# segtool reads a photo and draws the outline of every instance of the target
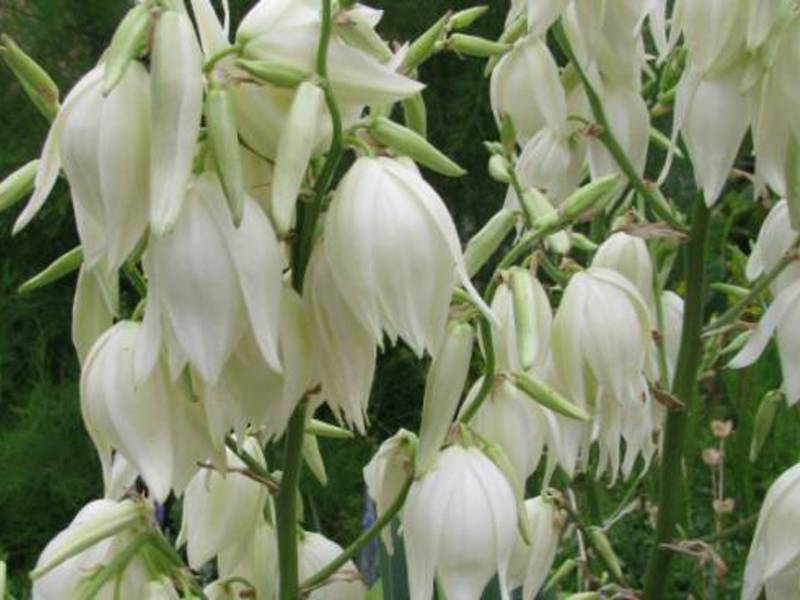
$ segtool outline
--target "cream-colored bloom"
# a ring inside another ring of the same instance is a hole
[[[301,580],[312,576],[343,552],[342,547],[318,533],[306,532],[301,534],[299,549],[299,574]],[[366,591],[360,575],[354,563],[350,560],[331,578],[331,582],[315,590],[308,596],[308,600],[363,600]]]
[[[513,589],[523,586],[523,598],[535,598],[543,585],[555,559],[564,522],[564,519],[555,503],[541,497],[537,497],[525,501],[526,516],[530,524],[532,544],[528,545],[518,536],[512,556],[509,572],[509,587]]]
[[[508,599],[506,579],[509,562],[516,537],[517,509],[514,491],[501,471],[478,449],[451,446],[440,454],[432,470],[411,486],[402,517],[411,600],[428,600],[431,596],[435,576],[449,600],[477,600],[492,577],[497,573],[503,598]]]
[[[592,266],[608,268],[617,272],[623,276],[634,285],[648,306],[652,306],[653,290],[653,269],[651,257],[646,244],[643,239],[623,232],[617,232],[608,237],[598,249],[592,261]]]

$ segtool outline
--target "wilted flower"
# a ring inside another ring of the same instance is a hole
[[[479,307],[490,312],[473,287],[467,275],[455,226],[442,200],[409,160],[362,157],[352,166],[339,185],[326,219],[324,251],[329,261],[333,277],[354,313],[372,335],[376,343],[381,343],[384,330],[394,342],[399,336],[419,355],[434,352],[443,333],[453,289],[460,280]]]
[[[145,271],[149,280],[148,299],[144,322],[144,341],[136,356],[137,377],[144,377],[152,368],[162,343],[166,344],[173,378],[177,377],[188,362],[210,386],[218,383],[223,368],[246,331],[251,330],[265,362],[278,373],[281,369],[278,350],[279,313],[282,284],[282,264],[277,240],[268,219],[253,199],[246,198],[241,225],[237,228],[233,225],[219,181],[212,173],[205,173],[194,180],[187,191],[183,208],[172,232],[152,239],[144,260]]]
[[[343,549],[337,544],[318,533],[308,532],[303,532],[300,537],[299,552],[299,574],[301,580],[313,576],[334,559],[341,555]],[[363,598],[366,591],[360,575],[354,563],[351,559],[341,567],[337,573],[332,576],[326,584],[312,591],[308,597],[309,600],[359,600]]]
[[[198,569],[210,559],[237,544],[242,544],[259,524],[268,494],[264,485],[237,472],[220,473],[215,470],[207,469],[198,472],[186,487],[183,506],[183,520],[179,542],[186,542],[188,562],[192,568]],[[262,465],[266,465],[260,446],[254,438],[248,436],[241,448]],[[243,469],[247,466],[231,451],[226,449],[226,465],[232,469]],[[230,560],[227,564],[235,564],[237,560]]]
[[[543,585],[555,559],[564,520],[556,504],[550,500],[540,497],[525,500],[526,517],[530,523],[531,533],[531,545],[526,544],[519,536],[513,550],[509,572],[509,587],[513,589],[523,586],[523,598],[535,598]]]
[[[768,600],[784,600],[800,596],[800,546],[797,528],[797,508],[800,503],[800,465],[796,465],[785,472],[772,484],[763,503],[745,568],[742,591],[742,600],[756,600],[763,590]]]
[[[507,597],[507,571],[516,536],[517,512],[515,496],[511,486],[498,468],[479,449],[451,446],[440,454],[432,470],[412,485],[402,517],[411,600],[429,600],[435,576],[441,584],[444,592],[451,600],[477,600],[492,577],[497,573],[503,597]]]
[[[173,488],[179,495],[197,469],[196,462],[211,457],[214,453],[202,406],[193,400],[181,381],[173,384],[168,377],[167,366],[159,359],[146,379],[137,382],[134,372],[134,355],[142,341],[142,327],[136,322],[121,321],[98,339],[86,360],[81,379],[81,409],[85,425],[99,453],[106,485],[110,485],[113,449],[123,455],[142,477],[155,498],[163,502]]]

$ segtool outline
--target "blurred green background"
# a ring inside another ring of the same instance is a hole
[[[98,460],[81,423],[77,396],[78,365],[70,342],[69,327],[74,276],[25,297],[16,294],[18,285],[77,243],[66,186],[62,181],[41,214],[22,234],[12,239],[10,232],[17,208],[0,215],[0,557],[8,559],[14,594],[24,598],[27,585],[26,573],[47,541],[60,530],[86,501],[102,494]],[[699,459],[699,451],[712,442],[708,425],[712,417],[734,419],[735,434],[728,442],[727,493],[737,501],[734,511],[725,521],[730,525],[755,513],[770,480],[797,459],[799,424],[796,412],[784,411],[758,463],[750,465],[747,455],[754,412],[762,395],[781,383],[775,349],[746,375],[728,373],[708,379],[702,413],[694,424],[693,451],[689,464],[693,508],[686,536],[699,537],[712,531],[710,473]],[[467,239],[502,203],[504,188],[484,175],[487,156],[480,142],[496,138],[481,61],[445,54],[424,65],[419,76],[429,86],[425,92],[432,141],[470,171],[468,176],[455,180],[431,177],[455,216],[463,239]],[[370,410],[372,426],[366,439],[349,442],[322,442],[332,480],[326,489],[309,479],[306,483],[307,523],[345,544],[360,528],[364,502],[361,470],[381,440],[403,427],[416,430],[425,368],[402,349],[393,349],[380,358]],[[122,0],[0,0],[0,31],[8,33],[52,74],[64,94],[98,59],[129,3]],[[0,178],[38,155],[48,127],[5,67],[0,65]],[[736,590],[751,531],[746,528],[715,547],[731,571],[720,587],[706,566],[688,558],[678,560],[674,597],[731,597]],[[729,252],[721,232],[730,230],[735,244],[745,250],[765,211],[754,207],[747,191],[729,195],[715,219],[717,236],[710,263],[716,279],[727,279]],[[386,39],[404,41],[414,38],[446,11],[465,8],[475,3],[452,0],[385,0],[371,4],[388,10],[380,29]],[[645,510],[640,510],[612,531],[620,555],[632,574],[642,573],[650,531]],[[495,39],[501,33],[507,3],[490,1],[490,10],[470,32]],[[626,486],[608,491],[602,482],[595,490],[602,515],[611,513]],[[674,190],[686,186],[691,180],[682,166],[671,183]],[[230,0],[235,24],[251,2]],[[654,484],[646,483],[641,489],[645,497]]]

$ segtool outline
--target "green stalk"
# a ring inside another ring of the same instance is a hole
[[[705,292],[705,268],[710,212],[700,197],[695,202],[690,239],[685,250],[686,278],[687,286],[684,317],[679,354],[672,391],[674,395],[685,403],[687,411],[669,411],[666,422],[661,460],[657,526],[644,579],[644,600],[658,600],[664,597],[673,553],[663,545],[674,540],[677,532],[677,525],[685,511],[685,501],[684,478],[682,470],[685,451],[687,426],[690,417],[696,410],[694,401],[702,350],[701,335],[704,318]]]
[[[402,508],[404,504],[413,480],[413,476],[409,476],[392,504],[378,518],[371,527],[363,531],[359,537],[355,540],[339,555],[314,575],[303,582],[301,587],[304,592],[308,592],[321,586],[343,566],[360,551],[388,525]]]
[[[290,420],[285,437],[285,451],[281,489],[275,500],[276,523],[279,559],[280,600],[296,600],[299,596],[298,538],[297,533],[298,511],[298,492],[302,463],[302,447],[306,424],[307,403],[304,399],[296,408]],[[298,292],[302,292],[303,282],[313,246],[316,227],[324,198],[331,184],[335,170],[342,153],[342,129],[340,112],[327,79],[327,59],[332,27],[332,0],[323,0],[321,29],[317,53],[316,72],[321,82],[332,120],[333,128],[332,142],[322,172],[316,181],[314,198],[310,205],[304,206],[302,202],[298,204],[297,222],[299,227],[292,249],[292,285]]]

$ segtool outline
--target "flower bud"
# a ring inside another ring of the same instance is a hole
[[[527,19],[523,16],[521,16],[506,26],[498,41],[502,43],[514,44],[518,40],[527,33]],[[501,58],[498,56],[489,59],[484,70],[484,76],[490,76]]]
[[[249,60],[241,59],[236,61],[237,66],[256,78],[277,87],[293,89],[301,83],[310,79],[312,74],[304,69],[288,63],[284,63],[278,60],[265,58],[258,60]]]
[[[564,216],[568,219],[573,220],[589,210],[596,212],[603,209],[607,203],[614,198],[614,192],[620,183],[621,179],[618,174],[612,174],[601,177],[582,187],[568,197],[565,203]]]
[[[21,200],[33,190],[34,186],[34,182],[40,161],[38,159],[31,161],[18,169],[6,177],[0,184],[0,213]]]
[[[571,245],[578,249],[585,252],[595,252],[599,246],[586,236],[577,232],[572,232],[569,234],[571,241]]]
[[[446,438],[464,388],[469,369],[474,342],[474,330],[467,324],[451,322],[431,364],[426,382],[415,472],[417,477],[421,477],[429,470]]]
[[[515,212],[508,209],[501,209],[471,238],[466,247],[464,254],[464,261],[466,270],[469,277],[473,277],[491,257],[511,231],[517,219]]]
[[[580,421],[587,422],[591,421],[591,417],[586,411],[570,402],[555,389],[534,375],[527,373],[516,373],[512,375],[512,383],[530,398],[539,404],[556,412],[568,418]]]
[[[529,370],[535,363],[540,351],[541,325],[535,321],[539,312],[537,308],[542,301],[542,287],[531,274],[529,270],[514,266],[509,272],[509,285],[512,293],[516,331],[517,352],[522,370]],[[544,294],[544,302],[547,303],[547,298]]]
[[[562,581],[573,573],[580,564],[575,559],[569,558],[564,561],[555,571],[546,584],[543,589],[544,592],[551,590]]]
[[[310,419],[306,426],[305,432],[314,436],[333,439],[352,439],[355,435],[350,431],[316,419]]]
[[[238,228],[242,218],[245,195],[238,137],[232,100],[227,90],[218,88],[209,90],[206,100],[206,116],[209,136],[215,162],[227,203],[231,213],[234,225]]]
[[[318,130],[321,125],[326,96],[320,87],[310,82],[303,82],[298,86],[288,117],[287,124],[280,136],[272,184],[272,216],[275,227],[279,235],[287,233],[294,223],[296,203],[303,180],[314,149]]]
[[[755,417],[749,455],[750,462],[755,462],[764,444],[768,438],[772,429],[775,418],[781,406],[786,400],[783,392],[774,390],[767,393],[762,399]]]
[[[622,569],[618,558],[607,536],[602,528],[597,526],[591,526],[587,528],[587,534],[590,538],[594,550],[598,552],[604,564],[609,568],[616,579],[622,578]]]
[[[403,100],[402,104],[404,113],[404,120],[406,127],[423,137],[427,137],[427,111],[424,99],[421,93],[417,93]]]
[[[323,458],[321,454],[316,436],[307,433],[303,436],[302,453],[303,459],[308,466],[311,472],[317,480],[322,486],[326,486],[328,481],[327,474]]]
[[[402,126],[384,117],[379,117],[370,124],[370,133],[377,141],[393,150],[399,154],[407,156],[419,163],[441,174],[451,177],[460,177],[467,172],[437,149],[424,138],[410,129]]]
[[[79,268],[83,262],[83,255],[82,248],[79,246],[74,248],[55,260],[42,271],[21,285],[18,290],[18,293],[23,294],[28,293],[50,284],[66,276]]]
[[[433,54],[436,42],[440,39],[446,28],[448,17],[444,16],[435,23],[425,32],[410,45],[402,63],[400,68],[400,72],[409,73],[413,71]]]
[[[347,44],[358,49],[384,63],[392,59],[393,55],[387,44],[375,30],[374,26],[360,10],[347,10],[338,13],[333,21],[333,28],[336,34]]]
[[[512,45],[489,40],[480,37],[463,34],[454,34],[448,39],[448,44],[455,52],[469,56],[480,58],[485,58],[503,55],[511,49]]]
[[[450,16],[447,23],[447,28],[450,30],[456,30],[468,28],[470,26],[478,19],[484,15],[489,10],[489,6],[484,5],[477,6],[462,10],[455,13]]]
[[[51,122],[59,111],[59,89],[47,72],[30,57],[8,36],[4,34],[0,38],[0,55],[17,78],[30,99],[40,112]]]
[[[507,184],[510,184],[510,177],[509,172],[510,166],[507,159],[501,155],[495,154],[491,156],[488,166],[489,175],[496,181]]]
[[[103,95],[107,96],[112,91],[122,78],[131,61],[135,59],[146,43],[146,37],[151,22],[149,8],[144,4],[138,4],[129,11],[120,24],[115,32],[106,55],[102,88]]]
[[[159,236],[171,230],[178,218],[192,170],[196,144],[201,125],[203,92],[202,56],[192,24],[185,13],[166,11],[161,14],[155,28],[151,58],[151,150],[150,159],[151,173],[150,198],[151,202],[150,221],[154,232]]]
[[[621,274],[635,286],[648,306],[652,305],[653,293],[653,264],[645,241],[638,237],[630,235],[624,232],[617,232],[608,237],[599,248],[592,261],[592,266],[609,268]]]
[[[94,511],[90,518],[72,526],[60,536],[58,547],[48,554],[45,561],[38,563],[35,569],[30,574],[32,581],[39,579],[69,559],[107,538],[114,536],[123,531],[145,523],[148,515],[148,508],[144,504],[130,500],[124,500],[120,502],[99,501],[98,509]]]
[[[547,197],[535,187],[531,187],[524,192],[520,202],[526,212],[533,220],[534,224],[555,223],[559,219],[558,214]],[[562,230],[548,236],[546,240],[549,248],[555,253],[564,255],[568,253],[571,246],[571,242],[568,234]]]

